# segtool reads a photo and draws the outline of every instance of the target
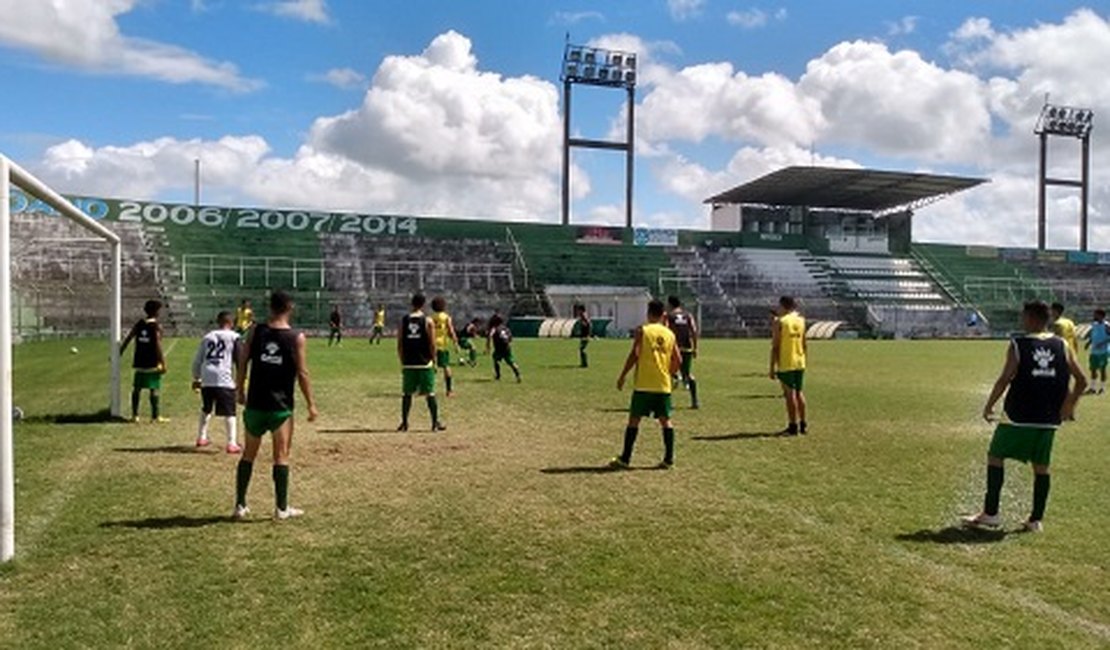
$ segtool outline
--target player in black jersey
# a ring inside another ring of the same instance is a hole
[[[501,362],[505,362],[513,372],[518,384],[522,381],[520,369],[516,362],[511,346],[512,334],[501,315],[496,313],[490,318],[487,336],[486,351],[489,352],[492,344],[492,358],[496,381],[501,379]]]
[[[697,355],[699,336],[696,320],[689,312],[685,311],[679,298],[673,295],[668,298],[669,313],[668,325],[675,335],[677,345],[682,355],[682,362],[680,370],[681,379],[690,392],[692,409],[698,409],[699,405],[697,389],[697,381],[692,372],[692,362]]]
[[[436,369],[435,364],[437,354],[435,323],[422,311],[426,301],[425,296],[418,293],[411,298],[412,312],[402,318],[397,336],[398,355],[402,366],[402,421],[397,431],[409,431],[409,417],[414,395],[425,395],[432,422],[432,431],[441,431],[447,429],[439,419],[438,404],[435,392]]]
[[[162,377],[166,371],[165,360],[162,347],[162,329],[157,319],[163,304],[157,300],[148,300],[144,305],[145,318],[135,323],[121,344],[121,354],[127,348],[131,341],[135,341],[133,361],[134,376],[131,397],[131,418],[134,423],[139,421],[138,412],[142,389],[148,389],[152,422],[168,422],[168,419],[160,416],[160,393],[162,385]]]
[[[242,519],[249,513],[246,498],[255,459],[266,432],[272,433],[273,455],[273,478],[275,489],[275,521],[303,515],[303,511],[288,505],[290,472],[289,467],[291,444],[294,428],[294,384],[298,384],[307,404],[309,423],[318,417],[307,364],[305,335],[291,327],[290,320],[294,307],[291,297],[283,291],[274,291],[270,299],[270,315],[266,324],[257,324],[250,330],[246,344],[241,349],[236,381],[238,402],[246,406],[243,417],[247,433],[244,450],[236,471],[236,501],[233,518]],[[248,372],[250,379],[248,392],[246,387]]]
[[[1024,304],[1022,316],[1025,333],[1011,340],[1003,369],[991,392],[983,411],[983,418],[990,422],[996,421],[994,407],[1005,392],[1004,411],[1007,420],[997,424],[988,452],[987,489],[982,512],[964,520],[967,525],[975,527],[995,527],[1000,526],[999,505],[1004,476],[1004,459],[1009,458],[1032,464],[1034,473],[1033,505],[1031,514],[1024,524],[1024,530],[1040,533],[1050,487],[1049,465],[1055,431],[1062,422],[1073,419],[1076,405],[1088,384],[1066,341],[1048,331],[1051,316],[1047,304],[1038,301]]]
[[[592,322],[584,304],[575,304],[573,309],[576,320],[575,329],[579,339],[580,368],[588,368],[588,361],[587,348],[592,337]]]
[[[335,304],[329,316],[329,335],[328,346],[337,345],[341,345],[342,339],[342,317],[338,304]]]

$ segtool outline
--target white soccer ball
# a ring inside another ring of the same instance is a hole
[[[13,409],[12,415],[13,421],[21,421],[24,417],[24,412],[20,407],[16,406]]]
[[[70,353],[75,355],[79,353],[79,351],[77,347],[71,347],[69,351]]]

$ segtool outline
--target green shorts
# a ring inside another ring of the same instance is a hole
[[[493,352],[492,357],[493,362],[497,363],[500,362],[504,362],[510,365],[516,365],[515,358],[511,350],[503,354],[497,352]]]
[[[1108,359],[1110,359],[1110,355],[1106,354],[1091,353],[1089,359],[1089,365],[1092,372],[1106,370],[1108,363]]]
[[[429,395],[434,394],[435,390],[436,370],[433,366],[425,368],[403,368],[402,373],[402,389],[404,395]]]
[[[475,348],[469,338],[460,338],[459,345],[460,349],[469,351]]]
[[[382,335],[384,332],[384,326],[378,325],[374,325],[372,329],[372,333],[375,335]]]
[[[436,354],[436,368],[446,368],[450,367],[451,359],[450,351],[446,350],[438,350]]]
[[[132,388],[139,389],[160,390],[162,386],[162,381],[163,373],[156,371],[135,370]]]
[[[682,357],[680,374],[686,378],[691,375],[694,356],[693,352],[690,350],[681,350]]]
[[[657,419],[670,417],[673,411],[671,393],[658,393],[635,391],[632,396],[629,411],[630,417],[652,417]]]
[[[998,424],[992,437],[988,453],[992,457],[1012,459],[1037,465],[1049,465],[1056,427],[1050,426],[1019,426],[1008,423]]]
[[[248,434],[256,437],[260,437],[281,427],[287,420],[293,416],[293,411],[289,410],[277,411],[265,411],[246,408],[243,413],[244,427]]]
[[[800,370],[795,370],[778,372],[776,376],[783,385],[792,390],[800,392],[803,390],[804,382],[804,377],[805,369]]]

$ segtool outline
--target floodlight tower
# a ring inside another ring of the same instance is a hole
[[[1093,112],[1089,109],[1053,105],[1046,102],[1038,119],[1034,132],[1040,139],[1040,151],[1038,207],[1038,250],[1046,249],[1046,189],[1048,185],[1075,187],[1081,190],[1080,221],[1080,251],[1088,251],[1088,214],[1090,167],[1090,137],[1093,126]],[[1081,180],[1057,179],[1047,177],[1047,149],[1049,136],[1061,136],[1079,138],[1081,145]]]
[[[560,79],[563,83],[564,136],[563,142],[562,197],[562,225],[570,225],[570,181],[571,149],[575,147],[622,151],[626,153],[626,176],[625,193],[626,227],[632,228],[633,202],[635,86],[636,82],[637,54],[591,47],[572,45],[568,44],[565,49]],[[572,86],[578,84],[626,90],[627,96],[627,135],[624,143],[571,137],[571,110]]]

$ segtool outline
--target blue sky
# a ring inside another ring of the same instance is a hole
[[[801,163],[856,164],[983,175],[994,180],[990,187],[922,214],[921,239],[963,238],[986,243],[1029,243],[1033,194],[1030,113],[1045,90],[1064,100],[1110,109],[1110,95],[1097,69],[1059,55],[1067,46],[1110,57],[1107,5],[1050,0],[978,2],[651,0],[588,3],[420,0],[398,3],[345,0],[71,0],[60,13],[18,0],[0,0],[3,14],[16,17],[0,26],[0,72],[13,101],[0,103],[0,150],[67,191],[182,200],[191,194],[190,154],[212,162],[205,195],[210,201],[555,221],[558,206],[558,72],[564,39],[636,47],[646,63],[640,90],[637,219],[656,225],[707,226],[698,198],[781,165]],[[575,220],[614,222],[620,213],[622,160],[618,154],[577,154]],[[584,92],[576,95],[574,124],[583,135],[604,136],[622,120],[620,93]],[[1094,245],[1110,249],[1110,194],[1098,165],[1110,155],[1095,139]],[[1070,242],[1074,198],[1066,192],[1052,196],[1060,246]],[[416,143],[401,128],[418,132],[436,145]],[[951,131],[965,128],[967,138],[950,138]]]

